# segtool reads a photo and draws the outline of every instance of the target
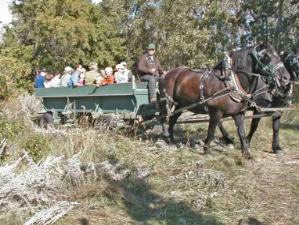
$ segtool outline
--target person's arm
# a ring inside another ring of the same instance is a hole
[[[132,82],[132,77],[133,75],[131,70],[128,70],[126,71],[127,73],[128,82]]]
[[[79,73],[74,76],[72,76],[73,87],[74,86],[79,87],[77,86],[82,86],[80,82],[80,73]]]
[[[160,63],[161,62],[157,59],[159,58],[156,58],[157,69],[159,73],[159,75],[160,75],[164,74],[164,70]]]
[[[120,83],[120,80],[119,73],[117,72],[114,73],[114,78],[116,83]]]
[[[108,83],[111,84],[113,84],[115,80],[113,75],[110,75],[108,79]]]

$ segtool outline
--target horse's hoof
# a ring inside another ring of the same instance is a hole
[[[273,149],[273,153],[276,155],[283,155],[284,153],[283,149]]]
[[[226,149],[231,150],[235,149],[234,148],[234,145],[232,144],[228,144],[226,147]]]
[[[248,152],[243,152],[243,157],[248,160],[253,159],[252,155]]]
[[[211,148],[206,147],[205,145],[203,149],[204,149],[204,154],[207,155],[211,155],[212,153],[210,149]]]
[[[232,137],[228,138],[224,138],[223,140],[226,145],[234,144],[234,138]]]
[[[167,137],[166,139],[165,137],[165,141],[168,145],[172,145],[175,146],[176,144],[175,140],[174,139],[174,138]]]

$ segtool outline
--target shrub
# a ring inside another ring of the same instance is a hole
[[[21,147],[25,149],[32,157],[35,162],[38,162],[41,158],[47,154],[50,149],[50,144],[46,137],[40,134],[33,133],[29,135],[28,135],[21,144]]]
[[[7,139],[11,139],[15,138],[17,134],[19,134],[22,130],[23,129],[20,123],[16,122],[12,122],[4,120],[0,118],[0,139],[7,138]]]

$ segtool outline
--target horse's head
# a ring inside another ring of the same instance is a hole
[[[267,82],[270,86],[272,88],[278,92],[283,93],[287,93],[290,87],[291,77],[276,51],[271,45],[267,45],[261,44],[263,45],[258,45],[254,47],[251,53],[253,60],[253,72],[259,74],[265,78]]]

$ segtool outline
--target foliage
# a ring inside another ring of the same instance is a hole
[[[31,85],[30,80],[31,82],[31,75],[30,77],[31,67],[30,62],[31,48],[23,45],[19,44],[13,32],[10,28],[7,28],[4,37],[3,37],[5,41],[0,45],[0,83],[1,87],[0,92],[0,96],[5,97],[10,96],[8,95],[16,94],[16,89],[19,88],[30,90]]]
[[[50,148],[50,145],[47,138],[40,134],[33,133],[25,137],[21,144],[20,143],[21,147],[22,148],[29,152],[29,153],[35,162],[38,162],[42,157],[46,155]]]
[[[26,1],[12,1],[11,9],[15,19],[13,23],[14,31],[21,46],[32,48],[31,61],[32,67],[45,67],[49,70],[62,70],[65,65],[73,65],[80,63],[86,65],[92,61],[96,61],[102,66],[113,64],[120,56],[124,50],[122,39],[106,22],[100,12],[99,7],[86,0],[83,1],[79,0],[48,0],[50,1],[36,0]]]
[[[258,41],[265,41],[267,35],[268,37],[268,41],[274,44],[275,47],[279,50],[291,50],[295,45],[298,49],[299,42],[298,41],[298,35],[299,21],[298,14],[299,12],[298,1],[294,0],[272,0],[270,1],[244,1],[242,4],[242,10],[240,13],[240,17],[243,21],[243,24],[245,24],[245,17],[247,16],[251,17],[251,21],[249,25],[252,32],[252,36]]]
[[[14,138],[22,131],[22,127],[20,123],[16,122],[12,122],[5,120],[1,118],[0,119],[0,140],[2,140],[4,138],[10,138],[8,139]]]

